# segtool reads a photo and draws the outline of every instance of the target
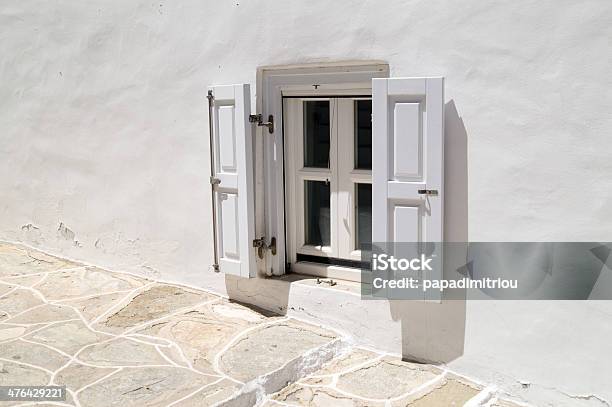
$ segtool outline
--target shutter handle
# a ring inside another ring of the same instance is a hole
[[[428,195],[437,196],[438,194],[438,190],[432,189],[420,189],[416,192],[421,195]]]

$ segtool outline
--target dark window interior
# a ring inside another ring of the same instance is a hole
[[[359,169],[372,170],[372,125],[371,121],[372,107],[372,100],[355,100],[355,159],[354,168]]]
[[[330,140],[330,101],[304,101],[303,107],[304,117],[304,167],[329,168]]]

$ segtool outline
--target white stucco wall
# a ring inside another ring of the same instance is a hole
[[[205,89],[208,84],[249,82],[254,90],[257,66],[352,59],[389,61],[392,76],[446,76],[446,102],[453,102],[467,134],[468,201],[467,205],[469,237],[471,241],[612,240],[612,162],[610,158],[612,63],[612,3],[607,0],[572,2],[563,0],[517,1],[318,1],[90,1],[4,0],[0,5],[0,239],[23,242],[77,259],[160,278],[224,290],[224,280],[207,272],[212,259],[207,120]],[[567,403],[599,403],[594,397],[577,400],[563,394],[598,395],[612,403],[610,327],[611,303],[571,303],[468,305],[464,356],[455,363],[468,373],[511,382],[525,379],[544,391],[531,399],[539,401],[554,394]]]

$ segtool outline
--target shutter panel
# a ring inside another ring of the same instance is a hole
[[[372,80],[373,102],[373,158],[372,169],[373,187],[372,218],[373,226],[372,233],[373,243],[430,242],[443,243],[443,208],[444,192],[443,185],[444,163],[443,152],[444,132],[443,127],[444,113],[443,78],[388,78]],[[442,244],[436,244],[433,271],[419,274],[423,278],[442,279]],[[441,301],[441,293],[437,290],[430,290],[420,294],[422,300]],[[394,297],[393,290],[387,290],[387,296]],[[418,245],[420,252],[427,246]],[[436,191],[436,195],[427,193],[427,191]],[[400,246],[386,245],[387,248]]]
[[[443,242],[443,136],[443,78],[387,78],[373,80],[373,162],[372,166],[373,186],[373,242]],[[436,190],[438,195],[424,195],[422,190]]]
[[[215,86],[208,88],[212,93],[212,103],[210,107],[211,133],[211,167],[212,177],[217,179],[217,185],[213,182],[213,209],[215,213],[216,257],[220,272],[245,277],[254,277],[256,273],[255,249],[252,244],[255,237],[255,226],[254,195],[252,126],[249,122],[250,106],[250,87],[247,83],[237,85]]]

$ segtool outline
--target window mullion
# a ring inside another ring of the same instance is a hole
[[[342,98],[337,100],[337,130],[338,134],[337,141],[338,146],[337,151],[338,162],[337,171],[338,188],[337,192],[338,200],[338,210],[336,214],[338,226],[338,249],[339,257],[344,258],[349,258],[353,247],[353,232],[354,224],[352,207],[354,203],[354,199],[352,190],[353,186],[349,175],[352,168],[353,145],[352,136],[353,127],[352,118],[353,114],[352,99]]]
[[[330,123],[331,128],[330,131],[330,166],[331,180],[330,178],[331,206],[330,211],[332,239],[331,238],[332,256],[335,257],[340,257],[339,247],[338,208],[339,184],[338,173],[339,175],[338,146],[339,135],[338,130],[338,99],[332,98],[330,101],[330,112],[331,116]]]

